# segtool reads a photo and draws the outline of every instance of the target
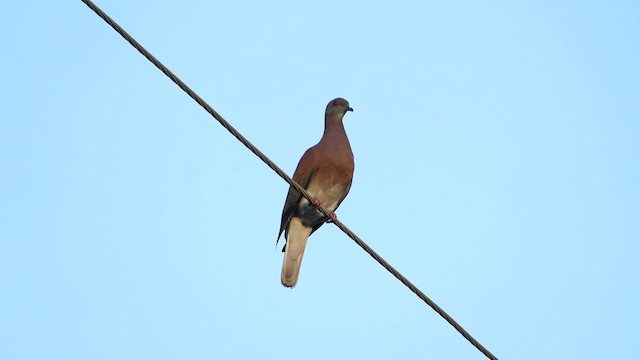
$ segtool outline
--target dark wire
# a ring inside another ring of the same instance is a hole
[[[293,180],[264,154],[252,144],[218,113],[174,74],[159,61],[104,12],[89,0],[81,0],[143,55],[217,120],[227,130],[282,178],[305,197],[308,201],[313,202],[313,197],[303,188]],[[466,339],[487,357],[493,359],[498,359],[475,339],[469,333],[441,308],[414,285],[379,255],[354,233],[338,220],[334,224],[354,241],[373,258],[428,305],[432,308],[451,325]],[[329,212],[325,208],[318,207],[325,216],[329,216]]]

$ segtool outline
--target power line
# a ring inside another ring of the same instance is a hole
[[[227,130],[282,178],[305,197],[308,201],[313,202],[313,197],[282,170],[262,152],[251,143],[228,122],[198,95],[150,53],[112,19],[90,0],[81,0],[152,63],[218,121]],[[378,254],[354,233],[338,220],[333,223],[366,252],[441,316],[465,338],[488,358],[498,360],[495,356],[474,338],[459,324],[441,308]],[[320,212],[329,217],[329,212],[321,207],[317,207]]]

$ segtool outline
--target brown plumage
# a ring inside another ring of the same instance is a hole
[[[353,111],[348,102],[340,97],[329,102],[326,109],[324,134],[318,144],[308,149],[301,158],[292,178],[310,193],[317,201],[320,206],[333,213],[348,194],[352,181],[354,166],[353,154],[342,122],[344,114],[348,111]],[[329,219],[317,210],[314,204],[310,204],[299,192],[290,187],[285,203],[282,215],[280,231],[278,237],[284,232],[286,241],[281,276],[281,281],[284,286],[292,288],[297,284],[300,267],[308,237]]]

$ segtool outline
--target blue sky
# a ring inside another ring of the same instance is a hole
[[[640,4],[630,1],[534,1],[446,2],[402,1],[387,3],[326,1],[314,4],[295,2],[217,4],[205,1],[115,1],[96,3],[290,175],[303,152],[321,137],[324,107],[333,97],[345,97],[354,109],[344,120],[357,161],[352,191],[336,213],[340,219],[458,321],[496,356],[506,359],[630,358],[637,354],[640,259],[640,140]],[[0,12],[3,80],[0,85],[0,353],[2,359],[352,359],[480,359],[484,356],[335,227],[327,224],[310,238],[298,287],[291,291],[278,284],[282,255],[274,246],[287,186],[80,1],[40,3],[6,2]]]

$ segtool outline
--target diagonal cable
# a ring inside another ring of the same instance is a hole
[[[90,0],[82,0],[85,4],[107,23],[136,49],[218,121],[226,129],[253,153],[282,178],[305,197],[308,201],[313,202],[313,197],[282,170],[263,153],[251,143],[197,94],[183,82],[132,37],[112,19]],[[334,224],[366,252],[442,317],[451,325],[466,339],[489,359],[498,359],[494,355],[474,338],[459,324],[439,306],[379,255],[361,239],[337,219]],[[330,212],[319,206],[319,211],[328,217]]]

